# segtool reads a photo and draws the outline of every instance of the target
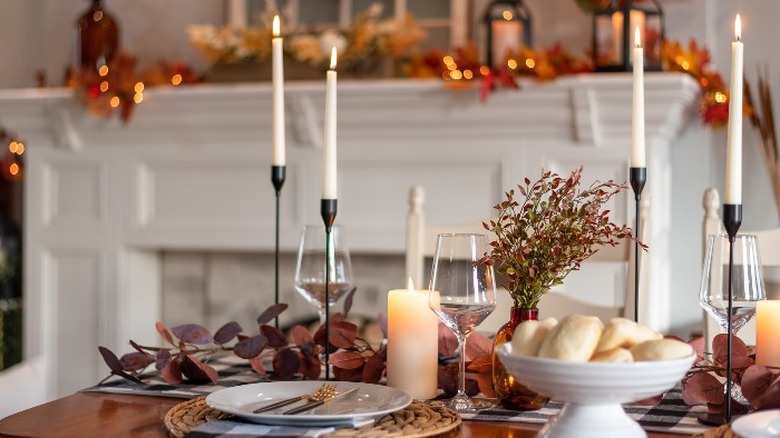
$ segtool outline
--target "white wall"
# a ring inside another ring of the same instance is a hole
[[[682,335],[699,322],[697,296],[701,241],[690,237],[699,235],[701,211],[700,200],[703,189],[709,186],[722,188],[725,148],[725,132],[711,132],[694,122],[673,150],[673,169],[649,170],[650,179],[655,171],[672,171],[675,196],[670,202],[675,210],[672,239],[677,247],[672,275],[678,299],[672,311],[672,319]],[[45,70],[50,85],[59,85],[71,55],[71,32],[77,16],[89,6],[88,0],[3,0],[0,6],[0,88],[33,86],[35,71]],[[754,81],[757,65],[766,65],[774,79],[773,84],[780,94],[780,58],[776,57],[777,19],[780,14],[780,3],[755,0],[728,2],[713,0],[662,0],[666,15],[667,36],[687,43],[691,37],[711,48],[714,66],[728,79],[734,14],[739,11],[743,17],[746,75]],[[203,72],[207,67],[206,62],[189,44],[185,29],[189,23],[223,23],[225,0],[105,0],[105,8],[119,20],[122,46],[139,58],[140,68],[161,59],[184,62]],[[577,8],[575,0],[527,0],[534,17],[534,37],[538,46],[548,46],[557,41],[575,53],[583,54],[590,45],[590,18]],[[751,129],[746,124],[744,150],[744,230],[778,225],[766,174]],[[474,0],[474,20],[478,21],[486,0]]]

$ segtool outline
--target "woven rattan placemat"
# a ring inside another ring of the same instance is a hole
[[[461,418],[453,411],[443,406],[431,406],[424,403],[415,401],[404,409],[387,415],[377,420],[373,424],[356,429],[339,429],[332,433],[324,436],[329,437],[349,437],[374,438],[400,436],[420,438],[441,434],[457,427],[461,422]],[[179,438],[207,420],[227,418],[231,416],[216,410],[206,405],[204,397],[198,397],[173,406],[167,413],[164,421],[166,427],[173,436]]]

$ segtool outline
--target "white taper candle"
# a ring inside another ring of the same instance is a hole
[[[330,67],[326,74],[326,97],[323,154],[323,170],[322,193],[321,199],[337,199],[337,91],[337,72],[335,71],[337,56],[337,51],[333,46],[331,58]]]
[[[639,27],[635,27],[635,46],[633,49],[633,84],[632,117],[632,139],[631,146],[630,167],[642,168],[646,167],[645,146],[645,128],[644,105],[644,56],[640,41]]]
[[[741,40],[741,17],[737,15],[735,21],[735,34],[736,40],[732,44],[732,59],[730,85],[728,132],[726,172],[725,177],[726,181],[724,201],[725,204],[741,204],[742,184],[742,124],[743,90],[743,44]]]
[[[280,19],[278,15],[273,18],[272,59],[272,79],[273,101],[273,149],[272,164],[276,166],[284,166],[286,163],[285,146],[285,115],[284,92],[283,45],[283,40],[280,34]]]

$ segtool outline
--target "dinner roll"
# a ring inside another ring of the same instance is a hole
[[[665,339],[651,340],[640,343],[631,348],[630,351],[636,361],[647,361],[668,360],[682,358],[689,356],[693,353],[692,347],[687,343],[674,339],[663,338]]]
[[[590,359],[590,362],[603,362],[626,363],[633,362],[634,360],[633,356],[629,350],[625,348],[618,347],[608,350],[600,351],[596,351]]]
[[[513,354],[529,356],[536,356],[541,344],[551,331],[558,323],[557,319],[551,317],[541,321],[535,320],[529,320],[521,322],[516,328],[513,334],[511,342]]]
[[[630,348],[637,344],[648,340],[661,339],[662,335],[649,328],[629,319],[623,318],[612,318],[604,328],[601,338],[598,343],[596,350],[598,352],[611,350],[617,348]]]
[[[603,323],[596,317],[581,315],[568,315],[562,319],[541,344],[538,355],[540,357],[579,362],[587,362],[593,353],[603,330]]]

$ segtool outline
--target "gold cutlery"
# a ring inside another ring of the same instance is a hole
[[[299,407],[293,408],[282,413],[284,415],[292,415],[308,411],[324,404],[337,398],[345,396],[353,392],[359,388],[355,387],[348,390],[338,393],[333,394],[324,398],[317,400],[310,401],[303,405]]]
[[[333,396],[338,393],[336,390],[337,384],[323,384],[321,387],[312,393],[294,397],[270,404],[254,410],[253,413],[260,413],[265,412],[292,404],[302,400],[307,400],[311,402],[315,402]]]

